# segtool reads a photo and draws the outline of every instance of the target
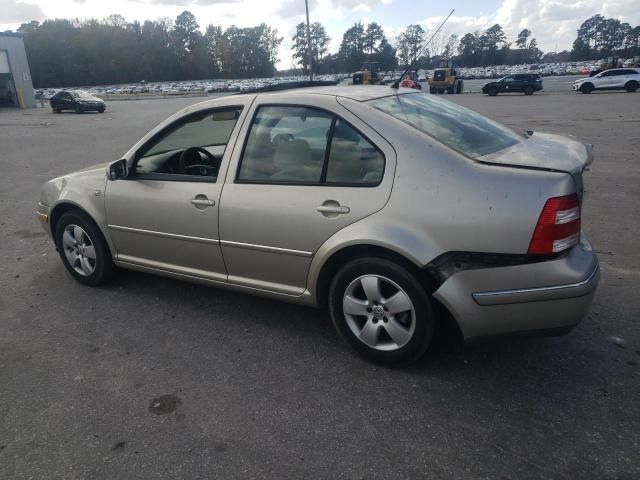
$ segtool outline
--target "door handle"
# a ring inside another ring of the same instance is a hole
[[[316,207],[316,211],[326,214],[346,214],[350,213],[350,209],[348,206],[334,205],[320,205]]]
[[[215,206],[215,202],[214,200],[210,200],[205,197],[206,198],[200,198],[196,197],[190,201],[190,203],[198,207],[202,207]]]

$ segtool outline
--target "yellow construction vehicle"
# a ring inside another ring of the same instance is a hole
[[[463,92],[464,84],[463,80],[459,78],[455,69],[451,62],[447,62],[447,64],[435,69],[433,75],[429,77],[428,81],[430,94],[440,94],[446,92],[450,94],[458,94]]]
[[[372,85],[379,84],[381,80],[378,70],[377,62],[368,62],[362,64],[359,71],[355,72],[353,75],[353,85]]]

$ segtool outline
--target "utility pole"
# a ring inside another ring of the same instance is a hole
[[[309,77],[310,81],[313,81],[313,69],[312,56],[313,58],[311,46],[312,45],[311,40],[310,24],[309,17],[309,13],[308,0],[305,0],[306,13],[307,33],[307,39],[309,59]]]

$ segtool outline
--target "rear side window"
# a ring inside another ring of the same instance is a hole
[[[397,95],[371,100],[367,102],[372,106],[413,127],[429,135],[438,141],[472,158],[478,158],[504,149],[519,143],[523,138],[508,128],[482,115],[453,103],[425,93],[417,93]]]
[[[326,174],[327,183],[370,184],[378,184],[382,179],[384,168],[384,157],[374,146],[347,123],[338,119],[335,124],[331,142]]]
[[[242,183],[292,184],[373,186],[379,184],[382,179],[385,163],[384,156],[372,143],[345,121],[327,112],[309,107],[287,106],[263,106],[258,109],[250,129],[238,172],[237,180]]]

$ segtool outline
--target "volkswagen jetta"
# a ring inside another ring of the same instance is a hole
[[[501,334],[566,331],[578,323],[587,310],[599,278],[597,257],[581,230],[584,168],[592,161],[592,146],[565,137],[544,133],[519,134],[479,114],[432,95],[402,88],[340,86],[227,96],[188,107],[159,124],[128,151],[121,160],[58,177],[45,184],[36,214],[54,241],[66,270],[82,284],[98,285],[111,277],[118,266],[328,309],[337,330],[348,343],[369,359],[386,364],[405,364],[417,359],[428,349],[435,328],[443,315],[454,319],[465,339]]]

